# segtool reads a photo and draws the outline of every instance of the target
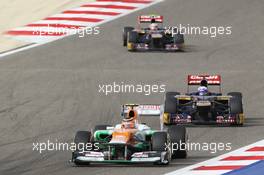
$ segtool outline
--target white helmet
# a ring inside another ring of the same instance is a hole
[[[200,86],[198,89],[198,92],[200,96],[203,96],[208,94],[208,88],[204,86]]]

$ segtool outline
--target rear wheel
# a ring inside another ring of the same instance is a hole
[[[242,93],[238,92],[231,92],[227,94],[233,97],[230,100],[230,113],[233,114],[239,114],[243,113],[242,97]]]
[[[186,158],[187,156],[187,150],[186,146],[187,136],[186,128],[184,126],[178,125],[170,125],[172,126],[167,126],[170,139],[172,148],[172,157],[173,159],[178,158]]]
[[[96,125],[93,130],[93,134],[94,133],[99,130],[106,130],[108,126],[109,127],[112,125],[103,124],[105,125]],[[93,136],[91,136],[91,141],[94,142],[94,140],[95,140]]]
[[[165,100],[164,109],[164,113],[170,113],[174,114],[177,113],[177,99],[175,97],[176,95],[180,95],[180,93],[178,92],[166,92]]]
[[[184,42],[184,35],[179,32],[181,31],[178,31],[178,28],[174,28],[173,31],[174,32],[173,35],[174,33],[173,38],[174,44],[183,44]]]
[[[230,92],[226,95],[230,95],[230,96],[242,99],[242,93],[240,92]]]
[[[128,32],[127,47],[128,51],[134,51],[135,49],[133,45],[134,44],[138,42],[138,33],[135,31],[131,31],[129,32]]]
[[[123,32],[123,46],[127,46],[127,44],[128,32],[135,30],[134,29],[134,27],[126,26],[128,27],[124,27]]]
[[[177,112],[177,103],[178,103],[176,98],[175,97],[176,95],[180,95],[180,93],[176,92],[166,92],[165,100],[164,105],[163,123],[163,124],[167,125],[170,124],[170,114],[176,114]]]
[[[242,99],[240,98],[234,97],[230,99],[230,113],[233,114],[239,114],[243,113]]]
[[[108,126],[109,127],[112,125],[108,125],[104,124],[106,125],[96,125],[94,128],[93,132],[95,132],[99,130],[106,130]]]
[[[185,51],[183,50],[184,42],[184,35],[180,33],[176,27],[174,30],[173,40],[173,44],[176,44],[178,47],[180,52],[181,51]]]
[[[238,126],[242,126],[244,123],[243,105],[242,102],[242,94],[240,93],[235,93],[231,95],[231,93],[228,94],[232,96],[230,100],[230,113],[231,115],[235,115],[236,117],[236,122],[237,120],[236,125]]]
[[[184,44],[184,35],[179,33],[178,33],[173,36],[174,38],[174,43],[177,44]]]

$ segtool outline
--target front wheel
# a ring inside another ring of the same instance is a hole
[[[171,150],[167,149],[169,143],[168,140],[168,136],[167,132],[159,131],[161,132],[156,132],[153,134],[151,144],[152,142],[152,151],[162,152],[160,153],[164,155],[161,155],[161,160],[158,164],[168,165],[170,161],[171,157],[170,151]]]
[[[75,160],[76,156],[78,153],[79,152],[86,151],[86,145],[90,143],[91,141],[91,132],[89,131],[78,131],[75,136],[74,140],[75,146],[76,144],[76,149],[72,154],[72,160],[75,165],[87,165],[90,163],[84,163],[77,160]]]
[[[167,126],[170,139],[171,140],[172,156],[173,159],[180,158],[186,158],[187,156],[187,150],[186,146],[187,136],[186,128],[184,126],[178,125],[170,125],[172,126]]]
[[[106,124],[104,125],[97,125],[95,126],[93,131],[94,133],[99,130],[106,130],[108,126],[109,127],[112,125],[108,125]]]

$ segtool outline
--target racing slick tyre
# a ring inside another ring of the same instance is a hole
[[[175,34],[173,37],[175,45],[176,44],[183,44],[184,42],[184,35],[179,33]]]
[[[108,126],[109,127],[112,125],[96,125],[93,130],[93,132],[95,132],[99,130],[106,130]]]
[[[166,165],[169,164],[170,160],[170,154],[168,149],[167,151],[168,140],[168,136],[167,132],[161,131],[159,132],[155,132],[152,136],[152,141],[151,139],[152,147],[152,151],[162,152],[166,151],[167,153],[165,160],[164,158],[165,162],[156,163],[158,164],[162,164]]]
[[[134,27],[126,26],[128,27],[124,27],[123,32],[123,46],[127,46],[127,44],[128,32],[132,31],[133,29],[134,31]]]
[[[172,114],[170,113],[174,114],[177,113],[177,99],[175,97],[176,95],[180,95],[180,93],[178,92],[166,92],[164,107],[164,113],[168,113]]]
[[[243,111],[242,98],[240,97],[233,96],[230,100],[230,113],[233,114],[239,114],[243,113]]]
[[[135,51],[135,49],[133,45],[133,44],[137,43],[138,39],[138,33],[135,31],[132,31],[128,32],[127,47],[128,51]]]
[[[76,146],[76,152],[75,150],[72,154],[72,159],[75,165],[86,165],[90,163],[86,163],[80,162],[75,160],[76,156],[75,158],[76,153],[80,151],[84,151],[85,149],[85,144],[86,146],[89,142],[90,144],[91,136],[91,132],[89,131],[78,131],[75,136],[74,141],[74,142]]]
[[[152,137],[152,150],[155,151],[165,151],[167,140],[167,133],[162,131],[160,132],[155,132]]]
[[[237,96],[233,96],[230,100],[230,113],[231,115],[235,115],[237,116],[236,121],[237,121],[236,124],[238,126],[242,126],[244,123],[243,107],[242,100],[242,95],[241,97],[238,93]]]
[[[78,131],[75,136],[74,141],[74,142],[76,145],[81,144],[85,144],[90,143],[91,137],[91,132],[89,131]],[[78,149],[85,149],[81,147],[82,148],[78,147]]]
[[[172,126],[167,126],[167,130],[169,134],[170,140],[171,141],[172,157],[173,159],[180,158],[186,158],[187,156],[187,150],[186,145],[187,135],[186,128],[184,126],[180,125],[170,125]]]
[[[240,92],[230,92],[226,95],[230,95],[230,96],[242,99],[242,93]]]

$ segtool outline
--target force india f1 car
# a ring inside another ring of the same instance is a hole
[[[121,114],[123,118],[122,123],[118,124],[114,127],[107,125],[99,125],[94,128],[92,132],[88,131],[77,131],[74,141],[77,146],[79,143],[85,144],[90,143],[97,144],[97,149],[91,150],[77,150],[72,153],[72,159],[71,161],[77,165],[86,165],[92,163],[148,163],[165,165],[169,164],[171,158],[185,158],[187,154],[186,150],[180,149],[170,149],[170,143],[186,143],[186,131],[184,126],[176,126],[169,127],[167,131],[155,130],[144,124],[140,124],[138,118],[139,115],[156,115],[160,116],[160,105],[123,105]]]
[[[127,47],[128,51],[146,51],[150,50],[167,51],[183,51],[184,43],[184,36],[178,32],[176,28],[172,30],[164,28],[162,25],[163,21],[163,16],[157,15],[143,15],[138,17],[138,26],[137,28],[131,27],[124,27],[123,32],[123,46]],[[141,27],[141,23],[145,23],[149,24],[149,26],[145,28]]]
[[[163,122],[165,125],[182,124],[190,123],[199,124],[210,124],[231,125],[242,126],[244,123],[244,118],[242,102],[242,94],[239,92],[231,92],[226,95],[222,95],[221,90],[221,79],[220,75],[188,75],[188,89],[186,94],[182,95],[178,92],[167,92],[166,94],[164,107]],[[219,92],[211,92],[207,89],[209,85],[214,86],[219,86]],[[197,91],[193,92],[189,92],[189,85],[195,85],[200,86]]]

